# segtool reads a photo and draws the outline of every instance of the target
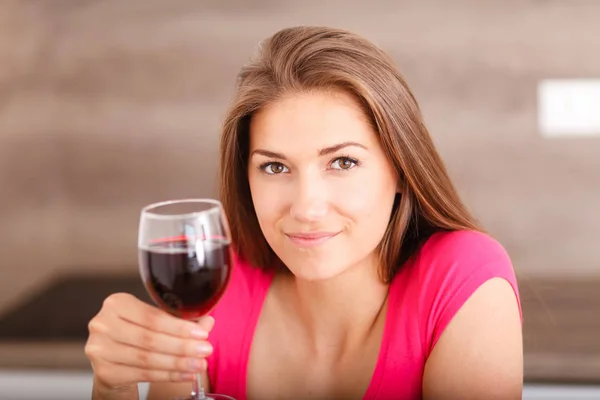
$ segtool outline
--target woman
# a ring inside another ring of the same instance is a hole
[[[181,321],[126,294],[111,295],[91,324],[86,351],[95,372],[94,399],[137,399],[137,382],[151,381],[149,399],[161,399],[187,395],[194,371],[202,371],[208,388],[240,399],[518,399],[522,390],[522,340],[520,307],[517,285],[510,259],[500,244],[482,232],[459,199],[427,131],[413,95],[387,55],[365,39],[346,31],[317,27],[284,28],[263,43],[258,58],[242,70],[236,94],[224,124],[221,142],[221,198],[229,220],[237,259],[226,294],[211,314],[196,323]]]

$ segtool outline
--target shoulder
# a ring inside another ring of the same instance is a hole
[[[416,295],[417,307],[423,348],[426,359],[442,334],[458,312],[480,287],[490,280],[501,280],[510,289],[520,312],[520,303],[516,275],[510,258],[506,250],[496,239],[485,233],[473,231],[436,232],[423,246],[411,264],[409,283]]]
[[[483,263],[496,262],[511,263],[508,255],[504,247],[495,239],[489,235],[478,231],[466,230],[461,231],[439,232],[435,234],[424,244],[420,255],[430,261],[435,261],[445,263],[459,262],[463,265],[473,263],[478,264]]]
[[[472,281],[475,285],[477,280],[484,280],[494,277],[503,277],[516,285],[516,279],[513,266],[510,257],[505,249],[496,239],[485,233],[474,231],[437,232],[425,243],[415,258],[414,267],[420,282],[426,281],[434,285],[438,285],[432,293],[436,293],[440,290],[450,290],[454,287],[468,281]]]
[[[423,326],[426,333],[426,363],[423,386],[425,394],[434,398],[444,394],[454,398],[519,398],[522,380],[522,350],[521,311],[517,283],[509,256],[500,244],[489,236],[474,232],[458,232],[439,235],[430,242],[428,251],[424,246],[424,257],[434,263],[421,266],[429,270],[432,286],[425,289],[427,309]]]

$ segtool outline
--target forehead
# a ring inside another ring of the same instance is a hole
[[[378,137],[372,126],[357,100],[352,96],[344,92],[324,91],[315,91],[290,94],[264,108],[253,116],[250,125],[250,148],[271,148],[275,147],[280,150],[302,150],[308,148],[320,148],[347,141],[356,141],[366,146],[378,144]]]

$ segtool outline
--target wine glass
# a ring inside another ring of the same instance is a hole
[[[138,243],[140,273],[146,289],[151,298],[159,307],[175,316],[189,320],[194,320],[210,312],[222,296],[229,281],[232,259],[230,248],[230,236],[227,221],[220,202],[212,199],[182,199],[150,204],[142,209],[139,228]],[[194,381],[191,396],[188,400],[235,400],[229,396],[205,393],[199,372]]]

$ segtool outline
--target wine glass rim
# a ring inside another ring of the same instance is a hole
[[[141,214],[146,218],[162,220],[187,219],[201,215],[212,214],[210,213],[220,212],[222,208],[222,204],[219,200],[207,198],[188,198],[182,199],[170,200],[152,203],[142,208]],[[175,214],[159,214],[151,210],[178,203],[204,203],[214,205],[206,210]]]

